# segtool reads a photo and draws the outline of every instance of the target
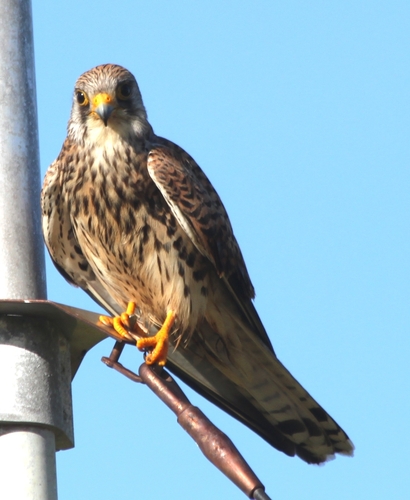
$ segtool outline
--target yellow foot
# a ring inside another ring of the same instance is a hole
[[[164,366],[166,362],[169,344],[169,334],[175,320],[176,315],[173,311],[169,311],[162,326],[155,336],[142,338],[137,341],[137,347],[139,350],[143,350],[147,348],[152,348],[151,352],[147,355],[145,360],[148,365],[157,364],[160,366]]]
[[[112,327],[120,336],[125,338],[129,340],[133,340],[133,337],[130,336],[127,330],[133,330],[138,331],[139,329],[136,324],[133,328],[130,323],[130,315],[134,314],[136,307],[136,303],[129,301],[126,312],[124,312],[119,316],[112,317],[101,315],[99,318],[100,322],[107,326]]]

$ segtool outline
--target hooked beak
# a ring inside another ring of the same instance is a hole
[[[93,110],[100,118],[103,122],[105,126],[107,126],[108,120],[115,108],[113,104],[113,97],[106,93],[98,93],[93,99]]]

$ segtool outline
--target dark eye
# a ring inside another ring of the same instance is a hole
[[[120,85],[117,90],[117,95],[118,99],[126,100],[130,98],[132,90],[131,87],[131,85],[127,83],[123,83],[125,84]]]
[[[81,106],[85,106],[88,105],[89,101],[87,94],[83,91],[78,90],[77,92],[76,90],[76,97],[77,101]]]

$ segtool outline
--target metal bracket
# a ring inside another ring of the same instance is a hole
[[[116,341],[109,357],[103,357],[102,361],[134,382],[146,384],[175,414],[178,422],[195,441],[205,456],[239,488],[250,498],[257,500],[269,500],[262,484],[229,438],[208,419],[199,408],[193,406],[179,386],[167,371],[161,368],[152,368],[144,363],[140,366],[138,375],[124,366],[118,361],[126,344],[133,345],[133,342],[123,339],[111,328],[99,322],[99,314],[45,300],[2,300],[0,304],[0,318],[18,316],[40,318],[49,322],[55,332],[59,332],[69,341],[70,349],[71,379],[73,379],[86,353],[98,343],[109,336]],[[60,450],[71,446],[65,440],[61,439]]]
[[[55,329],[63,334],[70,344],[71,379],[73,379],[86,353],[99,342],[112,335],[110,328],[98,323],[99,321],[99,314],[46,300],[2,300],[0,303],[0,316],[25,316],[46,319]]]

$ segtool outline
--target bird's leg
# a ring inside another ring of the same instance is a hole
[[[169,311],[162,326],[155,336],[142,338],[137,341],[137,347],[139,350],[143,350],[147,348],[152,348],[151,352],[146,357],[145,362],[149,365],[156,364],[160,366],[164,366],[166,362],[169,344],[169,333],[175,321],[176,314],[172,311]]]
[[[99,318],[100,322],[107,326],[111,326],[120,336],[129,340],[133,340],[133,337],[130,336],[127,330],[137,332],[141,335],[140,329],[136,323],[133,326],[130,321],[130,316],[135,313],[136,305],[135,303],[130,301],[125,312],[118,316],[112,317],[101,315]]]

